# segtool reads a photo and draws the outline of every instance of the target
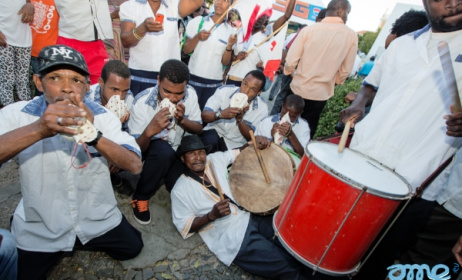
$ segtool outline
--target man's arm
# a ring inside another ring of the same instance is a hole
[[[203,0],[181,0],[178,7],[180,16],[183,18],[191,14],[200,7],[202,6]]]
[[[197,45],[200,41],[206,41],[209,37],[211,33],[206,30],[202,30],[196,34],[193,38],[187,38],[183,47],[183,52],[184,54],[188,54],[192,53]]]
[[[119,145],[108,139],[103,136],[97,143],[94,147],[98,150],[99,153],[109,161],[114,164],[121,169],[126,170],[133,174],[139,174],[142,169],[142,163],[140,157],[136,153],[129,150],[124,147]]]
[[[174,116],[178,125],[179,125],[186,131],[192,134],[200,134],[202,131],[202,124],[201,124],[197,121],[192,121],[187,118],[184,117],[185,111],[186,110],[184,104],[180,103],[177,104],[176,108],[177,108]],[[200,117],[200,110],[197,103],[193,105],[197,106],[191,110],[191,116],[189,116],[193,119],[197,118],[198,120]]]
[[[164,129],[170,124],[171,120],[168,116],[170,114],[168,108],[164,108],[158,112],[149,123],[146,127],[142,133],[136,140],[136,141],[140,147],[141,152],[145,152],[149,146],[152,137],[160,132]]]
[[[196,217],[193,221],[189,231],[189,233],[193,233],[198,231],[205,226],[219,218],[229,215],[231,212],[229,204],[230,199],[225,199],[215,204],[211,211],[209,212],[205,215],[200,217]]]
[[[345,80],[349,77],[353,68],[354,64],[356,58],[358,41],[356,36],[354,36],[354,40],[350,44],[350,46],[348,52],[337,73],[335,79],[335,83],[338,84],[343,84]]]
[[[365,113],[365,107],[371,105],[373,100],[375,97],[377,91],[370,85],[363,85],[360,89],[354,101],[349,107],[345,109],[340,112],[340,118],[341,122],[345,123],[350,120],[352,121],[352,128],[355,123],[361,120]]]
[[[284,75],[291,75],[294,71],[299,61],[303,54],[304,48],[305,43],[307,39],[307,33],[309,29],[308,27],[302,29],[295,39],[288,51],[284,68]]]
[[[222,59],[221,61],[223,66],[225,66],[229,65],[233,58],[233,45],[235,45],[237,41],[237,36],[238,35],[234,34],[229,37],[226,49],[222,57]]]
[[[221,114],[220,118],[223,119],[231,119],[236,117],[242,110],[238,108],[234,108],[228,107],[228,108],[222,111],[221,110]],[[201,114],[202,119],[204,123],[211,123],[217,120],[216,116],[216,112],[207,110],[203,110]]]
[[[285,11],[284,15],[278,18],[273,25],[273,31],[274,31],[281,27],[285,22],[289,20],[292,15],[295,5],[296,1],[294,0],[290,0]]]

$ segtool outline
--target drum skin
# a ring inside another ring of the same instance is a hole
[[[361,260],[372,243],[402,201],[377,196],[368,192],[363,192],[361,188],[352,186],[331,171],[326,169],[307,157],[306,152],[303,158],[286,195],[278,210],[274,216],[273,225],[280,241],[286,249],[300,261],[310,267],[326,274],[339,276],[349,274],[356,270]],[[338,230],[338,236],[334,237]],[[327,249],[332,241],[331,247]],[[352,212],[348,215],[352,208]]]

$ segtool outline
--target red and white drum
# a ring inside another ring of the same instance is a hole
[[[400,176],[378,162],[350,149],[345,149],[343,153],[339,154],[337,145],[313,141],[306,147],[305,154],[281,205],[274,216],[273,225],[279,239],[285,248],[295,257],[304,264],[318,271],[331,275],[345,275],[353,273],[358,267],[361,260],[372,243],[402,201],[411,198],[411,189],[408,183]]]

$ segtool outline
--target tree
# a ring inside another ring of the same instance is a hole
[[[379,29],[375,32],[369,32],[371,31],[366,32],[361,36],[362,35],[358,35],[358,49],[362,52],[367,54],[371,48],[375,41],[377,37],[381,30],[382,29]]]

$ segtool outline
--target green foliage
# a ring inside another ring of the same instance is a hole
[[[362,52],[367,54],[371,48],[375,41],[377,37],[381,30],[379,29],[375,32],[365,32],[362,36],[358,36],[358,49]]]
[[[356,92],[361,88],[362,78],[354,79],[348,78],[343,85],[336,86],[333,97],[328,100],[321,114],[318,126],[314,138],[328,136],[335,134],[335,126],[339,120],[339,112],[350,105],[344,101],[345,96],[351,91]]]

